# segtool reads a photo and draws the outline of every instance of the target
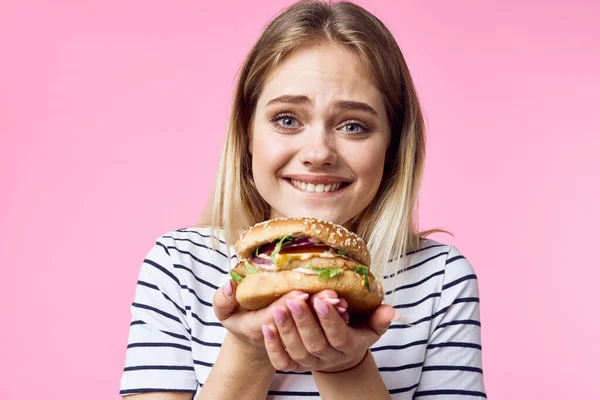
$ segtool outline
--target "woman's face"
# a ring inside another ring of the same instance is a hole
[[[251,128],[250,151],[252,155],[253,176],[259,193],[271,207],[270,218],[297,216],[309,216],[344,224],[370,204],[376,194],[382,179],[386,151],[390,137],[390,133],[382,96],[356,57],[342,46],[329,43],[320,43],[301,48],[286,58],[268,77],[258,101]]]

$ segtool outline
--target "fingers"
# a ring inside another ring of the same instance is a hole
[[[367,320],[366,323],[369,328],[379,336],[381,336],[386,332],[392,321],[396,320],[398,317],[396,312],[392,306],[388,305],[381,305],[373,312]]]
[[[270,361],[274,368],[280,371],[296,371],[300,369],[298,363],[293,360],[284,348],[276,328],[270,325],[263,324],[261,328],[264,336],[264,344],[268,354]]]
[[[299,332],[300,328],[296,326],[295,322],[289,309],[278,306],[271,307],[274,320],[282,342],[285,347],[287,352],[292,359],[299,364],[305,367],[316,367],[318,360],[316,356],[312,355],[305,345]],[[300,301],[294,300],[288,300],[288,303],[294,304],[291,309],[295,312],[299,311],[297,307]],[[317,339],[321,344],[317,346],[326,348],[327,344],[323,336],[320,341]],[[320,331],[317,326],[315,327]]]
[[[223,286],[217,290],[213,296],[213,307],[215,314],[220,321],[224,321],[237,311],[239,304],[236,299],[235,292],[237,285],[231,280],[227,280]]]
[[[330,303],[322,300],[318,297],[313,298],[313,307],[320,322],[321,327],[326,339],[330,346],[342,353],[352,351],[353,345],[350,328],[346,325],[346,321]]]
[[[347,310],[348,304],[346,300],[342,298],[339,298],[337,292],[327,289],[317,293],[311,297],[309,304],[312,304],[315,297],[317,297],[331,304],[336,307],[337,312],[341,315],[343,320],[347,323],[349,323],[349,315],[346,310]]]

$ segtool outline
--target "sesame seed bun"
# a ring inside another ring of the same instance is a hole
[[[272,242],[281,238],[286,235],[293,236],[305,236],[312,237],[319,240],[327,245],[337,249],[342,249],[348,253],[348,255],[363,265],[370,267],[370,255],[366,244],[362,238],[342,226],[326,221],[318,219],[305,217],[290,217],[269,220],[257,224],[250,228],[241,235],[235,245],[238,256],[242,259],[250,257],[252,251],[258,246]]]
[[[236,297],[242,307],[249,310],[256,310],[267,306],[281,296],[293,290],[300,290],[313,295],[328,288],[347,300],[349,313],[358,314],[372,311],[380,305],[383,300],[383,290],[381,285],[368,270],[370,263],[370,255],[366,244],[363,239],[340,225],[313,218],[292,217],[269,220],[255,225],[243,233],[235,244],[237,254],[240,261],[233,271],[243,280],[237,284]],[[334,249],[328,254],[310,253],[298,258],[292,258],[275,266],[266,266],[254,263],[253,252],[260,246],[277,241],[286,235],[293,237],[311,237],[320,241]],[[325,269],[337,269],[336,274],[332,276],[319,278],[319,272]],[[344,250],[342,255],[334,250]],[[252,268],[247,270],[247,261]]]

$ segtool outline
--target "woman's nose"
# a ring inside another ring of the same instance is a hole
[[[320,167],[330,165],[334,165],[337,161],[337,153],[335,147],[334,139],[329,136],[325,131],[311,136],[300,152],[300,160],[305,166]]]

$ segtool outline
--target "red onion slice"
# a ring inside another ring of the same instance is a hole
[[[282,249],[293,247],[298,247],[319,245],[323,245],[323,243],[316,239],[309,237],[300,237],[292,239],[291,241],[285,243],[281,248]],[[259,248],[258,254],[265,254],[269,255],[274,249],[279,240],[264,245]]]
[[[272,266],[273,264],[271,260],[260,257],[251,257],[249,260],[253,263],[259,265]]]

